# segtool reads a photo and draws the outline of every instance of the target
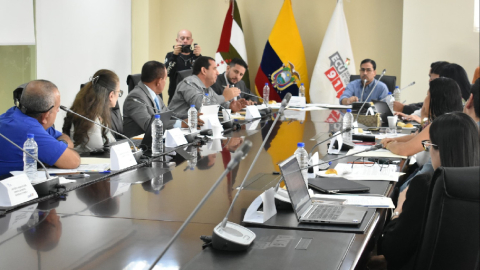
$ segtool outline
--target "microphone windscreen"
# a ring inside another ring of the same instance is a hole
[[[68,110],[65,106],[61,105],[60,104],[60,109],[65,110],[63,111],[68,111]]]
[[[250,150],[252,146],[253,145],[251,141],[247,140],[239,147],[240,148],[236,151],[241,151],[243,153],[242,156],[245,156]]]
[[[204,135],[211,136],[213,135],[213,133],[212,129],[207,129],[200,131],[200,135]]]

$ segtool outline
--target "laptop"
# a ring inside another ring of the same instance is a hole
[[[301,223],[328,223],[333,224],[360,225],[367,211],[366,209],[362,207],[348,206],[336,204],[313,202],[310,196],[301,172],[300,167],[295,155],[294,155],[283,162],[279,164],[287,189],[292,205],[298,221]]]
[[[151,116],[150,122],[142,140],[140,144],[145,146],[149,149],[151,149],[152,141],[152,131],[151,126],[153,122],[155,119],[154,115]],[[168,111],[160,113],[160,120],[162,121],[164,133],[166,132],[164,131],[170,128],[173,127],[171,122],[170,120],[173,113],[173,111]]]
[[[388,127],[388,116],[394,116],[393,112],[392,111],[386,102],[382,101],[374,100],[371,101],[373,102],[377,113],[380,113],[381,118],[383,127]],[[413,125],[418,125],[420,124],[415,121],[403,121],[407,124],[409,123]]]

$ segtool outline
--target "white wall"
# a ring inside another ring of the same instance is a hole
[[[71,0],[67,1],[61,0],[36,0],[37,68],[37,78],[50,80],[58,86],[61,94],[61,103],[67,107],[71,106],[81,84],[87,82],[98,69],[111,69],[119,75],[121,88],[124,92],[124,96],[119,99],[121,108],[127,93],[125,85],[126,78],[131,72],[131,0]],[[61,130],[65,113],[61,112],[57,116],[55,124],[57,129]]]
[[[413,81],[417,83],[402,94],[402,99],[406,99],[407,103],[423,101],[428,89],[428,74],[430,63],[441,60],[459,64],[467,71],[471,81],[475,68],[479,66],[479,33],[473,32],[474,0],[458,0],[454,1],[446,0],[404,0],[403,17],[403,30],[402,47],[401,86],[405,86]]]

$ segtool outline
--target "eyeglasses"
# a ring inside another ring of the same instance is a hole
[[[367,68],[368,69],[362,68],[360,70],[361,73],[366,72],[368,73],[373,72],[373,69]]]
[[[424,149],[424,150],[428,152],[433,145],[434,148],[438,148],[438,146],[434,144],[431,143],[430,140],[424,140],[421,142]]]
[[[372,167],[376,165],[374,164],[378,164],[380,168],[380,170],[381,172],[383,168],[386,168],[393,162],[389,160],[379,159],[370,159],[363,157],[359,157],[361,158],[358,158],[354,161],[352,163],[351,169],[353,169],[354,164],[358,164],[356,165],[362,164],[367,167]]]
[[[119,92],[118,96],[121,97],[122,97],[123,93],[123,90],[119,90],[118,92]]]

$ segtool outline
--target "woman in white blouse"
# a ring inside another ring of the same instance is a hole
[[[73,111],[105,126],[111,127],[111,122],[110,109],[115,106],[118,99],[124,93],[120,90],[119,77],[112,71],[103,69],[96,72],[88,83],[84,85],[76,96],[71,109]],[[67,113],[64,125],[63,130],[70,128],[70,134],[75,146],[75,149],[79,152],[90,152],[105,148],[104,145],[116,141],[111,132],[73,114]]]

